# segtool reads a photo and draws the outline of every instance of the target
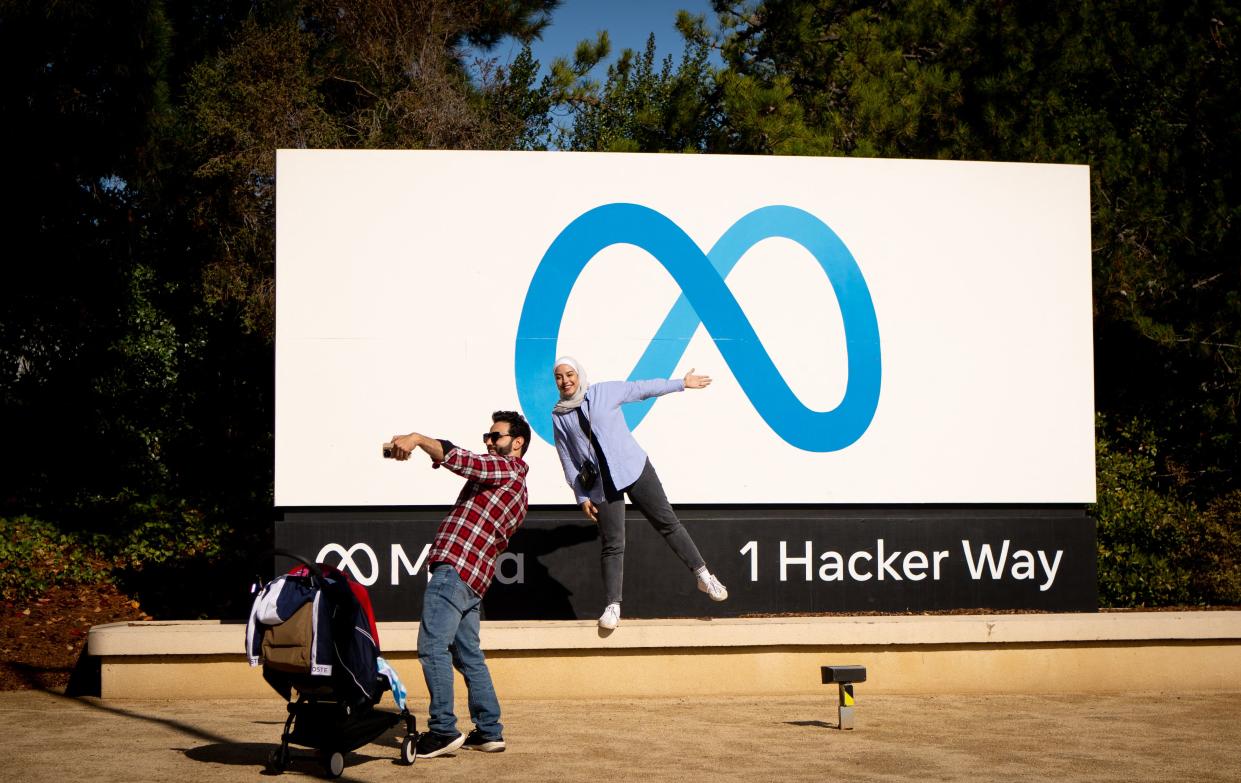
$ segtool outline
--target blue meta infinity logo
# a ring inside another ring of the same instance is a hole
[[[865,280],[851,252],[830,227],[802,209],[776,205],[756,209],[735,222],[705,256],[689,236],[663,214],[638,204],[614,203],[593,208],[570,223],[549,246],[530,283],[517,330],[515,368],[519,401],[534,430],[549,443],[553,438],[551,411],[559,396],[552,380],[560,327],[569,296],[584,267],[598,252],[614,244],[627,243],[645,250],[662,264],[683,291],[630,375],[630,380],[670,377],[698,326],[702,323],[757,412],[777,435],[794,447],[811,452],[828,452],[844,449],[861,437],[872,421],[879,399],[881,380],[880,338],[874,306]],[[776,237],[790,239],[808,250],[826,273],[842,315],[848,356],[848,379],[844,398],[834,410],[819,412],[805,407],[783,379],[724,280],[743,255],[759,241]],[[652,399],[624,408],[629,429],[636,428],[656,400]]]

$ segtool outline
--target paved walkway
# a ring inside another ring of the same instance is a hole
[[[835,730],[834,690],[826,686],[821,697],[612,700],[604,701],[503,701],[508,751],[502,754],[467,752],[400,767],[396,733],[349,755],[343,781],[585,781],[607,783],[634,780],[717,781],[892,781],[915,780],[1021,781],[1057,779],[1075,781],[1241,781],[1241,692],[1223,693],[953,697],[867,696],[864,684],[857,687],[856,731]],[[266,756],[278,741],[286,711],[280,698],[225,701],[108,701],[29,691],[0,693],[0,736],[4,737],[6,779],[28,781],[255,781],[263,774]],[[283,777],[292,780],[320,777],[322,768],[309,751],[301,751]]]

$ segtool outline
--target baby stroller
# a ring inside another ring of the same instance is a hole
[[[288,768],[292,757],[290,743],[318,750],[329,778],[339,777],[344,770],[345,754],[371,742],[404,719],[406,732],[401,744],[401,762],[414,764],[418,737],[415,719],[405,706],[405,692],[395,671],[380,657],[379,640],[366,589],[343,571],[325,564],[315,564],[295,554],[276,549],[274,555],[288,557],[302,563],[264,585],[259,584],[245,635],[250,666],[262,664],[264,680],[289,702],[281,743],[268,758],[268,770],[278,773]],[[385,691],[391,691],[400,714],[376,707]]]

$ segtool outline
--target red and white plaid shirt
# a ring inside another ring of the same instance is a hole
[[[445,454],[442,466],[468,480],[459,495],[455,506],[439,527],[428,557],[428,563],[443,562],[451,564],[465,583],[481,598],[492,581],[497,557],[507,549],[509,540],[524,520],[528,507],[526,481],[528,466],[520,457],[473,453],[453,445]]]

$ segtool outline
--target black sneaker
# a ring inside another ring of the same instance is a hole
[[[420,759],[433,758],[457,750],[465,741],[465,736],[459,732],[454,736],[443,735],[425,731],[418,739],[416,749],[416,758]]]
[[[465,739],[463,747],[467,749],[490,753],[497,752],[504,752],[506,745],[502,737],[488,738],[481,733],[479,729],[475,728]]]

